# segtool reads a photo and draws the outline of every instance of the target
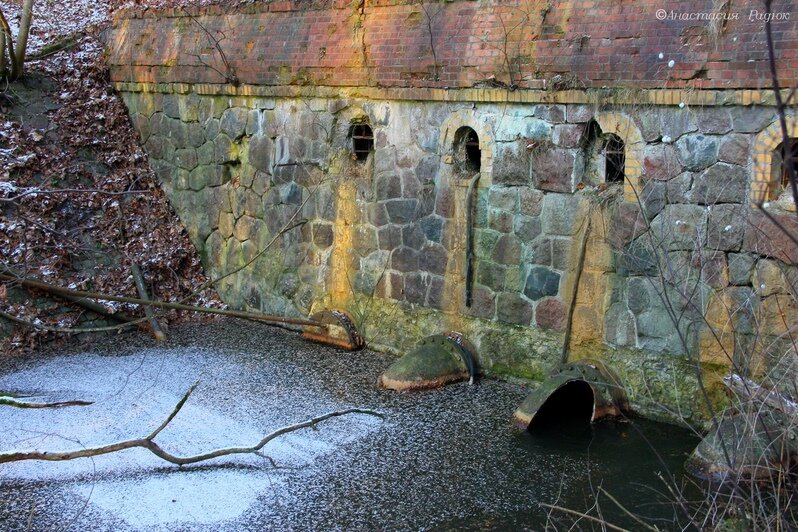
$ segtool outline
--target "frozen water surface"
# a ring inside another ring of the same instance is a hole
[[[538,502],[555,503],[582,511],[591,505],[591,494],[600,484],[637,512],[669,519],[670,509],[655,493],[664,489],[655,473],[666,468],[677,474],[696,440],[676,429],[636,420],[634,424],[607,423],[539,436],[517,432],[510,426],[510,415],[528,391],[521,386],[486,379],[473,386],[458,384],[437,391],[401,394],[377,389],[373,383],[394,358],[374,352],[346,353],[304,342],[295,334],[247,323],[223,320],[211,324],[187,325],[173,332],[163,347],[135,334],[108,339],[84,348],[22,360],[0,360],[0,390],[44,400],[81,399],[95,401],[92,406],[34,410],[0,407],[0,449],[69,450],[147,435],[164,420],[187,388],[198,379],[201,383],[177,417],[155,440],[168,451],[182,456],[224,447],[252,445],[273,429],[347,406],[371,408],[385,412],[385,420],[359,414],[335,419],[272,441],[264,450],[280,468],[257,456],[231,456],[178,468],[141,449],[60,463],[32,461],[0,465],[0,528],[7,530],[96,530],[431,529],[542,528],[547,519]],[[605,506],[604,517],[621,524],[625,517]],[[656,444],[664,463],[659,462],[638,431]]]

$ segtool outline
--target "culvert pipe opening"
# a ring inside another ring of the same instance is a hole
[[[552,393],[535,414],[528,428],[531,429],[551,427],[562,425],[588,424],[592,421],[595,397],[591,386],[586,382],[579,379],[565,383]]]

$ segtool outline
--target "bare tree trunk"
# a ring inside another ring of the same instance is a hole
[[[23,73],[24,68],[24,64],[30,28],[33,16],[32,11],[33,5],[35,0],[24,0],[19,31],[17,38],[16,55],[13,61],[15,65],[16,78],[20,77]]]
[[[6,35],[1,26],[0,28],[0,79],[4,78],[6,67]]]

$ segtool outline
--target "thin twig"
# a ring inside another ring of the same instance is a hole
[[[620,532],[630,532],[626,529],[625,529],[584,513],[559,506],[543,503],[538,504],[543,507],[579,517],[599,524],[607,528]]]

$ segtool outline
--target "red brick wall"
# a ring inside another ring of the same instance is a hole
[[[717,0],[672,1],[658,0],[483,1],[463,0],[422,4],[405,0],[316,0],[292,0],[258,4],[233,10],[216,6],[195,11],[124,12],[119,15],[109,36],[109,59],[113,81],[221,83],[224,65],[201,26],[220,37],[222,49],[241,82],[265,85],[304,84],[339,86],[429,87],[464,87],[512,84],[527,88],[576,88],[625,87],[758,88],[771,86],[763,21],[750,18],[752,10],[762,11],[761,0],[730,0],[727,12],[733,18],[714,26],[709,20],[683,20],[692,13],[712,13]],[[778,68],[783,85],[798,85],[798,9],[793,0],[775,0],[773,10],[790,18],[773,22]],[[666,20],[657,20],[658,9],[665,9]]]

